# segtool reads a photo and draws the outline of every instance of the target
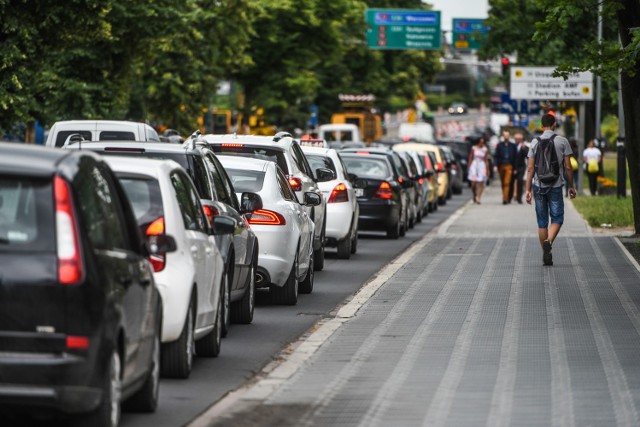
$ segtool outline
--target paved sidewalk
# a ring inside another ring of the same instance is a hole
[[[355,315],[341,316],[319,327],[317,334],[331,323],[328,340],[319,339],[317,351],[308,351],[309,341],[301,344],[290,357],[301,361],[281,367],[248,390],[200,420],[196,425],[219,426],[514,426],[640,426],[640,270],[627,256],[615,237],[594,235],[569,202],[566,206],[566,223],[553,247],[554,267],[543,267],[533,208],[525,204],[501,205],[500,189],[494,184],[485,193],[481,205],[467,204],[458,215],[423,240],[395,269]]]

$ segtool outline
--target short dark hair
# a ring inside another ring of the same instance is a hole
[[[541,123],[542,127],[550,127],[556,123],[556,120],[554,115],[550,114],[544,114],[541,119]]]

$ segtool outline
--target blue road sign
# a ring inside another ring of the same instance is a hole
[[[368,9],[366,12],[366,22],[375,25],[408,25],[415,26],[419,25],[434,26],[440,26],[440,12],[429,11],[409,10],[377,9]]]

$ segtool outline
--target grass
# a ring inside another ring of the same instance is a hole
[[[592,227],[599,227],[603,224],[610,224],[612,228],[625,227],[633,227],[633,216],[632,197],[618,198],[614,195],[607,196],[594,196],[596,197],[582,196],[578,197],[573,200],[574,205]]]
[[[617,155],[614,153],[607,153],[603,161],[604,176],[612,181],[617,182]],[[583,189],[586,189],[588,192],[589,186],[588,179],[586,173],[582,173],[583,183]],[[626,183],[626,189],[629,190],[630,188],[630,182],[628,168],[627,164]]]

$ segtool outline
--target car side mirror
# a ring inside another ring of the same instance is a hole
[[[145,244],[147,251],[150,255],[156,255],[163,254],[171,252],[175,252],[177,249],[177,244],[175,239],[172,235],[160,234],[158,235],[153,235],[147,236],[145,240]]]
[[[304,205],[311,206],[317,206],[321,204],[322,200],[321,196],[316,193],[312,192],[305,192],[304,195]]]
[[[250,192],[244,192],[241,196],[241,213],[250,213],[263,208],[263,202],[261,198],[258,194]]]
[[[220,215],[213,218],[213,222],[209,234],[212,235],[220,235],[233,234],[235,231],[235,222],[231,217]]]
[[[353,186],[354,188],[363,189],[367,187],[368,185],[368,180],[367,180],[363,178],[356,178],[353,182]]]
[[[336,177],[333,171],[329,169],[325,168],[317,168],[316,171],[317,182],[325,182],[330,181],[336,179]]]

